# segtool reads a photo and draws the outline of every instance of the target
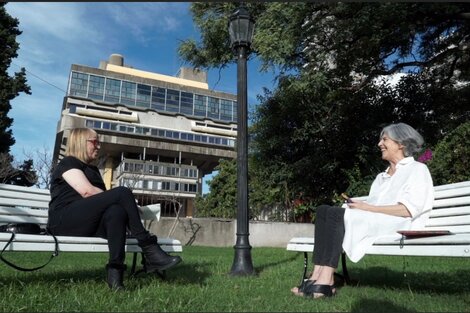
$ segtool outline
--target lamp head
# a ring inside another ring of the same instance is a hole
[[[229,22],[229,32],[231,41],[231,45],[232,49],[233,49],[239,46],[244,46],[250,48],[253,38],[255,21],[251,16],[248,11],[243,5],[234,11],[230,17]]]

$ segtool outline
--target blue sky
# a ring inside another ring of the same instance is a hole
[[[66,89],[71,64],[79,64],[98,67],[100,60],[107,60],[112,53],[123,54],[125,63],[137,69],[174,76],[184,63],[177,54],[177,48],[181,40],[190,38],[199,39],[199,31],[193,23],[189,8],[191,3],[177,2],[47,2],[19,2],[8,3],[5,7],[8,13],[19,20],[19,28],[23,33],[17,37],[20,47],[17,58],[13,60],[10,72],[18,71],[20,67],[26,67],[28,83],[31,87],[32,95],[22,94],[12,101],[12,109],[8,115],[14,119],[12,130],[17,143],[11,147],[11,152],[19,162],[25,158],[25,152],[30,154],[36,151],[53,150],[56,130]],[[262,93],[262,88],[274,89],[274,72],[261,73],[259,64],[255,58],[248,63],[248,102],[250,106],[257,105],[256,96]],[[218,69],[208,71],[209,88],[236,94],[236,64],[222,70],[220,81]],[[207,191],[206,185],[202,191]]]

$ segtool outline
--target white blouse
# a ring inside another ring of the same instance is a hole
[[[401,217],[380,213],[366,211],[358,209],[350,209],[346,206],[345,216],[344,214],[345,234],[342,247],[352,262],[357,262],[364,256],[365,252],[374,242],[378,237],[386,235],[396,235],[399,239],[399,235],[395,231],[406,229],[418,229],[423,228],[431,210],[433,205],[434,196],[433,183],[429,170],[425,164],[415,161],[413,157],[408,157],[403,159],[397,164],[395,173],[392,177],[387,173],[388,169],[384,172],[378,174],[372,185],[366,202],[373,205],[393,205],[401,203],[406,206],[412,217]]]

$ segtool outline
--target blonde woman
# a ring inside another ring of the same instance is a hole
[[[98,135],[93,129],[85,128],[77,128],[72,130],[68,139],[65,156],[53,171],[51,179],[51,200],[49,204],[49,217],[48,224],[49,228],[54,235],[82,236],[95,236],[104,238],[108,240],[109,254],[109,260],[106,266],[107,275],[106,280],[111,289],[123,289],[123,274],[126,268],[125,263],[125,253],[126,231],[128,228],[132,235],[137,239],[146,259],[146,272],[152,272],[169,269],[181,262],[180,256],[172,256],[163,251],[157,242],[157,237],[146,230],[142,224],[137,206],[132,191],[124,186],[106,190],[103,180],[98,169],[93,163],[98,157],[100,146]]]

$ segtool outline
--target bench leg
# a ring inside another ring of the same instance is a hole
[[[306,252],[304,252],[304,267],[302,277],[300,281],[300,282],[299,286],[303,284],[304,280],[308,277],[306,277],[308,262],[308,253]]]
[[[343,276],[342,274],[344,280],[347,285],[350,285],[351,281],[350,280],[349,274],[347,269],[346,258],[346,254],[343,250],[341,257],[342,269]]]
[[[131,275],[134,275],[136,271],[137,253],[138,254],[139,253],[135,252],[133,254],[133,258],[131,270]]]

